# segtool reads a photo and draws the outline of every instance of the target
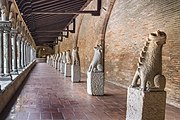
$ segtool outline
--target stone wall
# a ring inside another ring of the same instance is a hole
[[[157,30],[161,30],[166,32],[168,37],[165,45],[163,49],[163,73],[167,79],[166,92],[167,90],[167,102],[173,105],[180,107],[180,46],[180,1],[176,0],[167,1],[167,0],[126,0],[101,0],[103,1],[102,5],[101,16],[79,15],[76,20],[76,34],[70,34],[69,39],[64,39],[64,41],[59,44],[59,50],[62,51],[69,49],[72,49],[76,42],[80,48],[81,70],[84,73],[86,73],[92,58],[93,54],[93,47],[98,43],[102,41],[103,30],[105,26],[105,20],[110,14],[110,18],[105,32],[105,77],[106,81],[125,87],[129,86],[131,82],[135,72],[139,54],[148,35],[148,34]],[[87,10],[91,9],[95,9],[97,3],[94,1],[86,8]],[[109,7],[113,2],[115,1],[112,12],[108,13]]]

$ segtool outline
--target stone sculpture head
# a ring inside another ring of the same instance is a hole
[[[158,30],[159,31],[149,34],[148,40],[151,41],[155,42],[157,45],[162,45],[166,43],[166,36],[167,38],[166,33],[163,32]]]
[[[102,46],[100,45],[96,45],[98,46],[94,47],[94,50],[98,50],[101,54],[102,52]]]

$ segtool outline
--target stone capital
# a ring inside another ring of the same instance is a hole
[[[11,27],[11,22],[9,21],[0,21],[0,28],[2,28],[7,31],[7,30],[10,31]]]
[[[11,29],[11,33],[12,37],[16,37],[18,32],[17,31],[16,29]]]
[[[22,35],[22,42],[24,42],[25,44],[25,39]]]
[[[22,35],[21,34],[17,34],[17,39],[20,40],[22,39]]]

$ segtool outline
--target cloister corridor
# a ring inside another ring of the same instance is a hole
[[[0,115],[1,120],[60,120],[64,120],[62,119],[69,120],[125,120],[126,104],[126,89],[117,86],[110,83],[105,83],[105,96],[92,96],[87,94],[86,89],[86,75],[82,74],[82,78],[80,83],[72,83],[69,77],[64,78],[63,74],[58,71],[45,63],[38,63],[34,68],[27,78],[27,79],[21,87],[22,90],[19,90],[18,92],[6,108]],[[166,105],[166,120],[179,120],[180,116],[180,109],[173,107],[169,105]]]
[[[180,0],[0,0],[0,120],[180,120],[180,19]]]

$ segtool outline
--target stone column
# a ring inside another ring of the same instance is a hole
[[[4,27],[0,26],[0,76],[3,76],[4,74],[4,58],[3,45],[3,28]],[[1,25],[1,24],[0,23],[0,25]]]
[[[33,60],[33,53],[32,46],[30,46],[30,62],[34,61]]]
[[[27,65],[29,65],[29,43],[27,43]]]
[[[21,50],[21,42],[22,38],[21,34],[18,34],[17,40],[18,50],[18,70],[22,69],[21,58],[22,58],[21,55],[22,57]]]
[[[11,59],[10,60],[11,56],[10,57],[11,50],[11,46],[10,35],[11,23],[7,21],[8,22],[4,21],[5,23],[4,31],[2,32],[4,32],[3,35],[3,42],[4,46],[3,44],[4,52],[4,75],[9,79],[10,78],[11,79],[10,71],[10,67],[11,61],[10,63]]]
[[[27,52],[26,48],[27,44],[25,40],[24,43],[24,47],[23,45],[24,49],[24,57],[23,55],[24,59],[24,67],[28,66],[27,65],[26,60],[27,53],[26,50]]]
[[[13,73],[11,74],[17,74],[18,70],[17,69],[17,31],[15,30],[11,30],[11,35],[12,49],[12,69]]]
[[[24,41],[22,37],[21,44],[21,62],[22,68],[26,67],[24,65]]]
[[[33,47],[33,62],[36,58],[36,51]]]
[[[29,50],[29,61],[28,59],[30,65],[31,61],[31,57],[30,52],[31,54],[31,48],[30,43],[28,48],[29,48],[28,52]]]

